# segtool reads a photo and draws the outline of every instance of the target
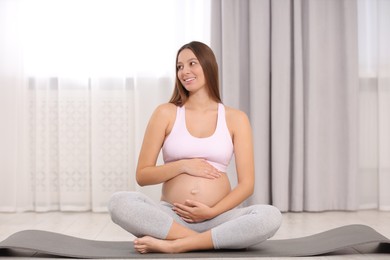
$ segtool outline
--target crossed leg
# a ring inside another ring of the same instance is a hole
[[[173,211],[156,203],[141,193],[135,192],[119,192],[113,195],[109,203],[109,211],[114,222],[137,237],[134,241],[134,247],[139,253],[160,252],[174,253],[194,250],[213,249],[213,244],[210,231],[200,233],[189,228],[178,222],[179,220]]]
[[[266,205],[255,205],[244,208],[231,210],[220,215],[210,220],[192,225],[185,222],[179,217],[168,207],[159,205],[144,195],[136,192],[122,192],[114,195],[109,204],[109,210],[113,221],[120,226],[137,237],[134,241],[134,247],[139,253],[158,252],[175,253],[201,250],[227,248],[232,249],[245,248],[263,241],[273,236],[280,226],[281,222],[281,214],[279,210],[272,206]]]

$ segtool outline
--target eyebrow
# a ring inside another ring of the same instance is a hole
[[[194,61],[192,60],[198,61],[198,59],[196,58],[191,58],[187,60],[187,62]],[[179,61],[178,63],[177,61],[177,64],[181,64],[183,63]]]

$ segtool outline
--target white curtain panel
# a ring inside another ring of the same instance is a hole
[[[382,0],[359,0],[359,56],[360,68],[359,72],[360,82],[360,123],[359,127],[360,153],[360,163],[359,167],[360,179],[359,185],[361,208],[378,208],[384,210],[390,210],[390,191],[389,187],[390,183],[390,47],[390,1]]]
[[[37,79],[28,80],[27,111],[26,119],[28,120],[24,140],[29,140],[23,145],[24,156],[23,165],[27,165],[31,175],[31,191],[33,195],[25,204],[34,206],[36,211],[57,210],[70,210],[74,211],[83,210],[105,211],[107,200],[113,192],[121,190],[136,190],[134,171],[144,128],[153,108],[168,99],[171,92],[173,83],[170,78],[153,79],[111,78],[65,78]]]
[[[44,211],[54,210],[75,211],[106,211],[107,202],[112,193],[122,190],[140,190],[158,201],[161,187],[157,186],[141,188],[135,184],[136,163],[145,128],[151,114],[157,105],[168,101],[173,90],[175,74],[175,54],[180,46],[192,40],[209,42],[209,1],[146,0],[132,1],[92,1],[34,0],[30,1],[0,0],[0,207],[0,211],[23,211],[27,210]]]

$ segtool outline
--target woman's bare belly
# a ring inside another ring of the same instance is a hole
[[[175,203],[180,203],[184,204],[185,200],[189,199],[198,201],[211,207],[215,205],[219,201],[227,195],[231,190],[230,182],[227,175],[223,173],[219,178],[215,179],[208,179],[200,177],[197,177],[186,174],[181,174],[164,183],[162,189],[162,195],[161,200],[165,201],[172,204]]]

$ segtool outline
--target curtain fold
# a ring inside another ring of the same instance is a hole
[[[18,3],[14,1],[0,1],[0,83],[0,117],[1,121],[0,134],[0,173],[2,176],[0,183],[0,210],[9,210],[13,207],[9,205],[17,202],[15,194],[19,188],[22,189],[29,188],[26,184],[26,176],[21,171],[22,167],[18,162],[20,137],[23,127],[22,123],[18,119],[23,116],[23,109],[20,105],[20,98],[23,94],[23,87],[24,81],[21,76],[23,67],[22,58],[22,54],[20,50],[20,43],[17,39],[18,23],[17,24],[18,16],[12,14],[17,13],[18,7]],[[19,178],[24,180],[20,182],[16,181]]]
[[[366,0],[359,0],[359,94],[360,101],[359,116],[360,123],[359,128],[359,142],[360,147],[359,158],[359,174],[360,180],[359,184],[361,208],[378,208],[382,210],[390,210],[390,192],[388,188],[390,181],[390,122],[389,118],[390,104],[390,53],[389,49],[390,41],[390,32],[388,29],[390,25],[390,2],[381,0],[368,1]]]
[[[378,24],[379,29],[378,36],[379,45],[378,52],[379,61],[378,64],[378,99],[379,141],[380,139],[379,146],[379,195],[379,208],[385,210],[390,210],[390,191],[388,187],[390,183],[390,117],[389,113],[390,109],[390,51],[388,46],[390,46],[390,31],[389,33],[390,19],[389,15],[390,9],[390,2],[381,0],[379,1],[378,10],[379,15]]]
[[[220,55],[220,63],[222,75],[222,93],[225,104],[243,109],[250,117],[254,133],[256,172],[256,186],[254,194],[247,203],[271,203],[285,211],[296,211],[349,210],[357,208],[356,194],[357,156],[357,87],[358,83],[357,48],[356,1],[252,1],[218,1],[212,7],[212,12],[218,19],[212,20],[214,30],[219,28],[220,32],[212,32],[211,45]],[[240,93],[234,92],[239,87]]]

